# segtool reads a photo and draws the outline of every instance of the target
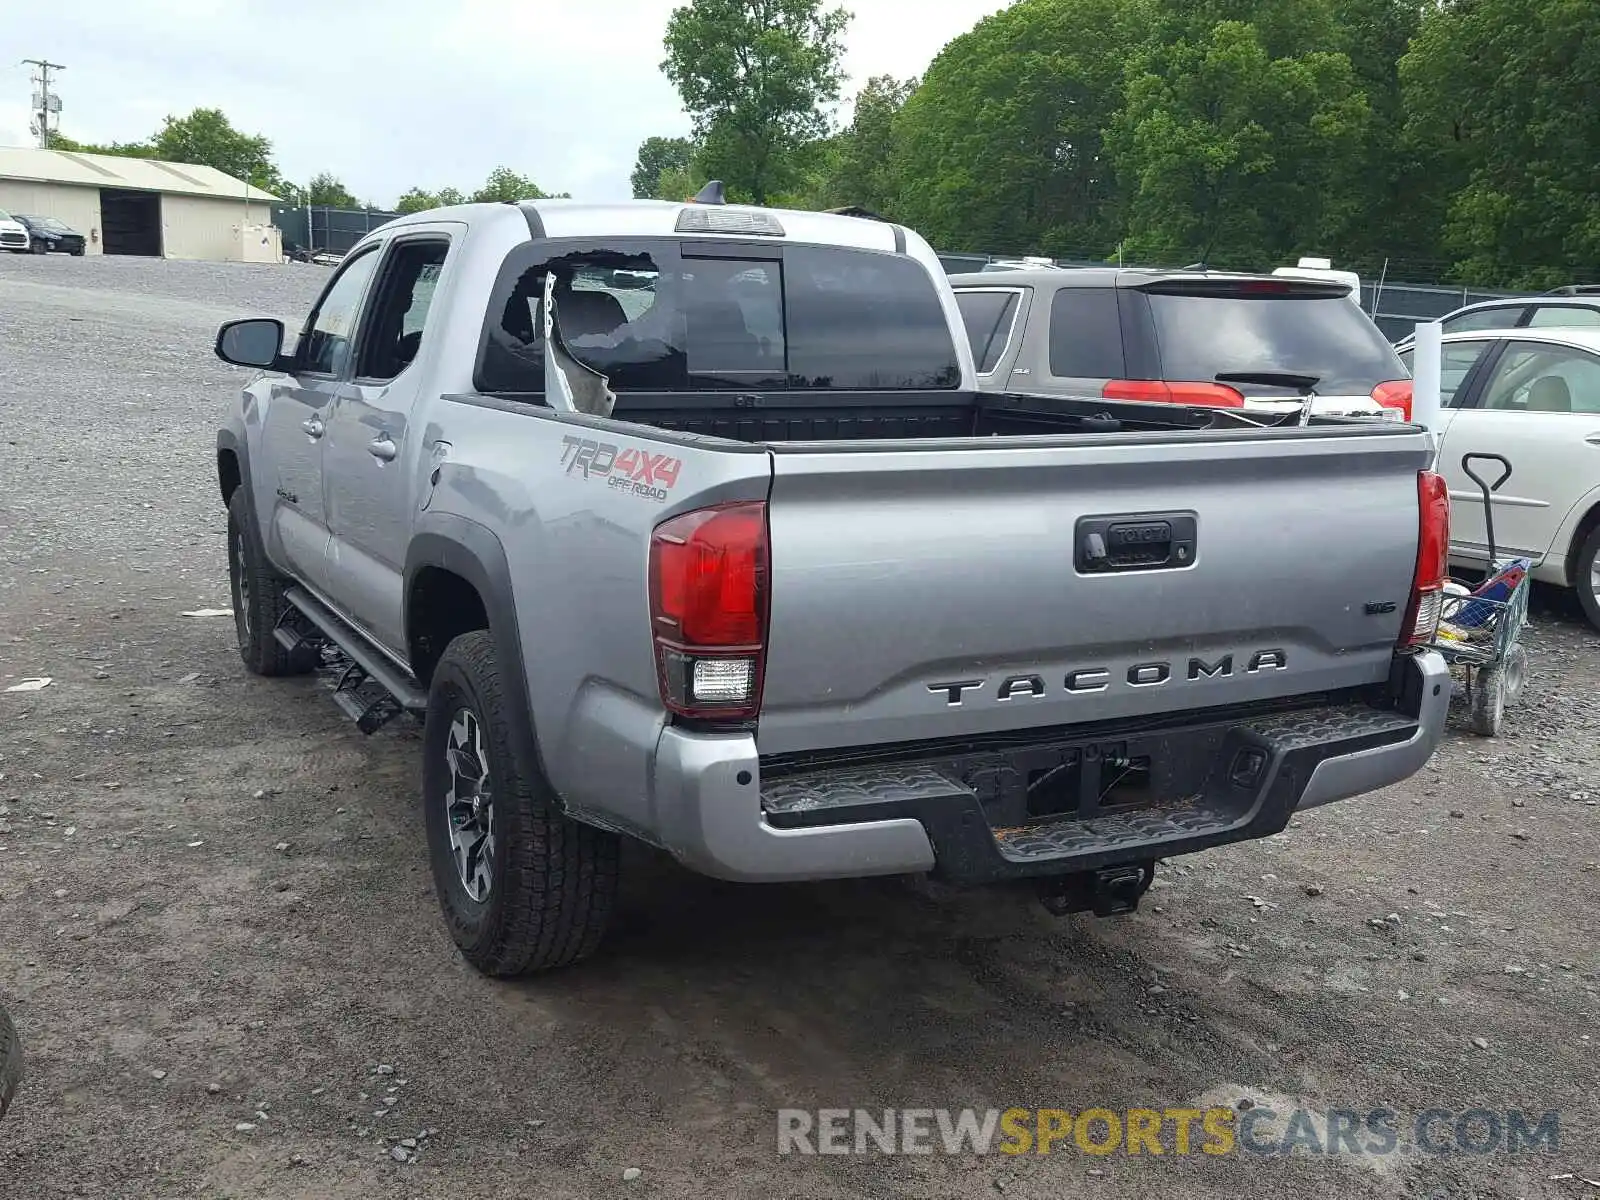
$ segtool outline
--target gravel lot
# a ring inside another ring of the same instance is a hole
[[[514,985],[483,980],[460,962],[436,913],[421,835],[416,734],[400,727],[363,739],[326,699],[320,682],[247,679],[228,619],[183,614],[227,605],[222,511],[213,482],[213,427],[241,377],[210,355],[216,323],[251,311],[299,319],[327,274],[322,268],[0,257],[0,995],[25,1039],[30,1075],[0,1133],[0,1197],[212,1197],[793,1196],[1574,1197],[1600,1194],[1596,1124],[1600,815],[1600,644],[1563,595],[1535,596],[1530,696],[1498,742],[1456,732],[1431,766],[1406,786],[1308,814],[1281,837],[1169,863],[1138,916],[1055,920],[1008,894],[953,895],[894,882],[763,888],[718,884],[639,853],[614,937],[597,961],[559,976]],[[1166,1107],[1203,1102],[1399,1111],[1403,1128],[1425,1109],[1560,1110],[1560,1146],[1518,1155],[1088,1157],[1067,1145],[1050,1156],[779,1157],[774,1148],[778,1107]],[[49,675],[55,683],[36,693],[4,693],[19,678]]]

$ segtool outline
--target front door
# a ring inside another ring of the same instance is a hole
[[[1550,552],[1557,531],[1570,510],[1600,480],[1600,447],[1586,439],[1600,432],[1600,356],[1571,345],[1522,339],[1508,341],[1470,405],[1453,413],[1440,448],[1438,468],[1447,479],[1452,500],[1452,543],[1462,557],[1479,560],[1487,558],[1487,532],[1480,489],[1463,470],[1462,459],[1467,453],[1492,453],[1504,456],[1512,465],[1512,475],[1494,495],[1493,514],[1498,556],[1530,556],[1537,564]],[[1492,483],[1502,470],[1496,463],[1478,461],[1473,468]]]
[[[325,290],[300,336],[292,374],[271,381],[269,400],[263,420],[264,461],[275,468],[275,478],[258,482],[257,512],[272,514],[262,526],[270,556],[300,579],[321,590],[326,587],[328,538],[324,490],[324,442],[337,395],[338,380],[345,375],[353,345],[355,318],[379,257],[373,250],[347,260]],[[272,495],[264,495],[269,485],[275,489]]]
[[[391,241],[385,261],[367,302],[357,356],[349,381],[342,384],[327,436],[324,464],[325,503],[330,529],[328,594],[344,614],[391,651],[404,652],[403,569],[413,519],[412,498],[424,494],[423,477],[433,468],[433,447],[426,447],[411,419],[415,401],[431,380],[421,353],[435,290],[447,265],[453,222],[411,228]]]

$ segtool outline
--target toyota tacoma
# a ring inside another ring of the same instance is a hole
[[[1450,684],[1432,638],[1444,580],[1449,503],[1424,430],[1409,424],[1309,416],[1253,420],[1214,406],[981,392],[954,294],[925,240],[881,219],[731,206],[712,187],[694,202],[477,204],[408,215],[374,230],[347,254],[293,340],[275,320],[230,321],[216,337],[220,358],[259,371],[226,416],[216,442],[238,642],[247,669],[267,677],[319,671],[364,732],[406,712],[422,719],[423,817],[438,895],[455,942],[480,971],[504,976],[575,962],[598,945],[617,886],[619,842],[634,837],[713,877],[765,882],[926,873],[964,885],[1029,881],[1052,910],[1115,914],[1135,907],[1159,859],[1277,833],[1296,812],[1391,785],[1419,770],[1442,736]]]

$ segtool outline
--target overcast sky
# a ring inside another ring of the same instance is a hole
[[[165,115],[218,106],[244,131],[268,135],[284,176],[301,184],[321,170],[332,170],[356,195],[387,207],[409,186],[475,188],[495,165],[507,165],[535,179],[542,188],[594,199],[624,198],[638,143],[646,136],[686,134],[690,125],[660,68],[664,27],[675,0],[51,0],[5,30],[8,51],[67,65],[54,86],[63,101],[61,132],[84,142],[134,141],[150,136]],[[945,43],[1005,4],[1003,0],[846,0],[855,17],[847,33],[847,97],[872,75],[918,75]],[[27,111],[30,67],[0,65],[0,145],[32,145]]]

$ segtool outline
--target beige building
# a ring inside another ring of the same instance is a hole
[[[31,149],[0,147],[0,210],[57,218],[86,236],[88,254],[124,254],[198,260],[281,262],[281,236],[270,220],[275,196],[210,167],[134,158]]]

